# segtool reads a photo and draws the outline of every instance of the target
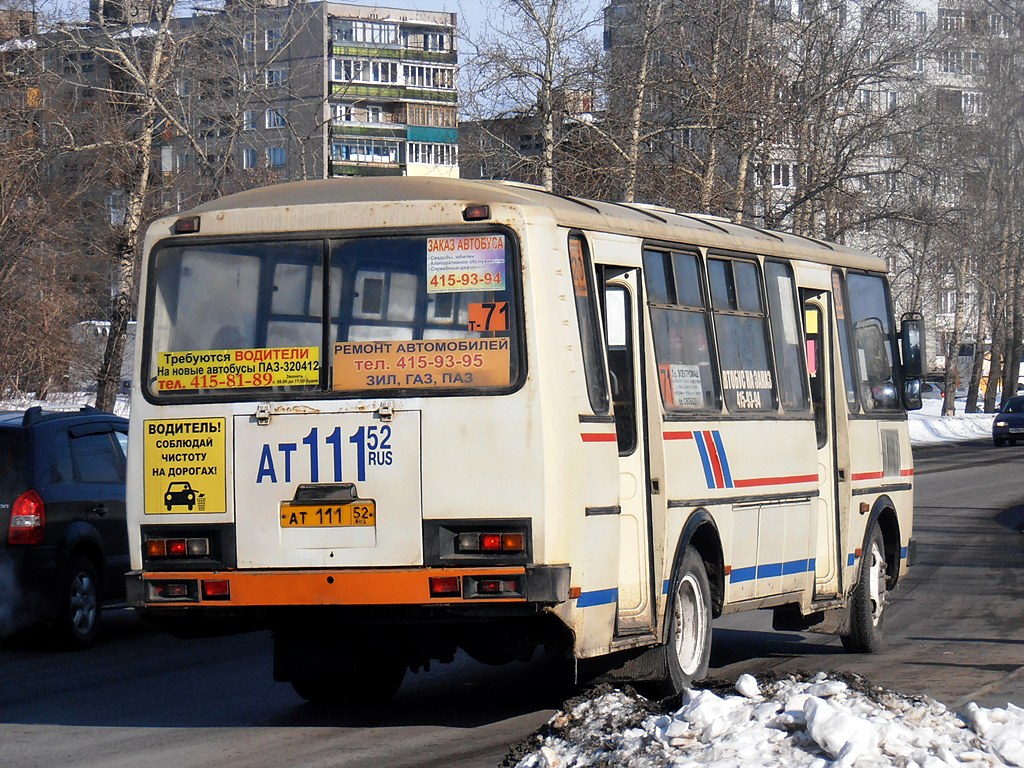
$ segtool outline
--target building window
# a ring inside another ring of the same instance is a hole
[[[369,139],[347,139],[332,143],[332,160],[346,162],[390,164],[399,164],[399,144],[395,142]]]
[[[258,154],[256,149],[250,148],[244,148],[242,151],[242,167],[247,170],[256,168],[258,164]]]
[[[776,188],[794,188],[796,173],[795,165],[787,163],[774,163],[772,166],[772,186]]]
[[[246,110],[243,114],[243,130],[248,131],[255,130],[257,126],[257,119],[258,112],[255,110]]]
[[[337,81],[352,82],[364,82],[386,84],[393,84],[398,82],[398,62],[388,62],[344,59],[332,59],[332,79]]]
[[[398,43],[398,26],[392,23],[351,19],[342,19],[337,22],[332,32],[333,39],[337,42],[371,43],[381,45],[393,45]]]
[[[408,104],[406,120],[408,125],[446,127],[453,128],[458,126],[457,111],[452,107],[420,104]]]
[[[922,32],[926,31],[927,27],[927,13],[924,11],[915,11],[915,21],[917,30]]]
[[[983,93],[976,91],[962,91],[962,109],[963,113],[977,115],[985,114],[984,96]]]
[[[963,10],[941,8],[938,10],[939,26],[942,31],[955,31],[963,29],[964,25],[964,14]]]
[[[415,65],[404,65],[403,70],[404,83],[409,86],[450,89],[454,88],[454,71],[450,68]]]
[[[273,88],[282,87],[287,81],[288,70],[285,68],[272,68],[265,71],[265,83],[268,88]]]
[[[959,50],[947,50],[942,53],[941,69],[945,73],[955,73],[953,74],[963,73],[964,69],[963,62],[963,52]]]
[[[255,33],[251,31],[248,31],[243,34],[243,48],[245,52],[250,53],[254,52],[254,45]]]
[[[407,162],[411,164],[420,164],[453,166],[458,164],[457,146],[453,144],[444,144],[409,142],[407,146]]]
[[[265,127],[268,129],[283,128],[287,124],[284,116],[281,112],[274,108],[268,108],[265,113]]]
[[[265,30],[265,50],[269,51],[273,51],[280,48],[283,40],[282,28],[275,28]]]
[[[274,146],[268,148],[267,151],[268,164],[270,167],[277,168],[284,167],[287,162],[287,151],[285,146]]]
[[[333,123],[338,124],[348,122],[352,122],[353,118],[353,107],[349,104],[333,104],[332,109]]]
[[[448,50],[448,46],[447,35],[443,33],[425,33],[423,36],[423,49],[429,51],[444,51]]]

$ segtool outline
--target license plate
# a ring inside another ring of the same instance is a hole
[[[1024,428],[1010,428],[1009,431],[1011,433],[1024,433]]]
[[[355,502],[314,504],[304,503],[285,503],[281,505],[280,528],[360,527],[375,527],[375,502],[371,500],[360,500]]]

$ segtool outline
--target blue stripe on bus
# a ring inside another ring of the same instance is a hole
[[[618,600],[618,592],[617,588],[611,588],[609,589],[599,590],[588,592],[583,592],[577,600],[577,608],[583,608],[614,603]]]
[[[719,430],[712,430],[712,435],[720,461],[726,488],[733,488],[734,486],[725,451],[720,434]]]
[[[703,433],[695,430],[694,434],[695,442],[697,446],[703,467],[706,483],[708,489],[714,489],[716,485],[711,465],[709,454],[705,445]]]
[[[731,583],[741,583],[746,581],[812,572],[816,569],[816,561],[813,557],[809,559],[789,561],[782,563],[771,563],[741,568],[736,568],[731,571],[729,579]]]
[[[757,576],[757,566],[752,566],[750,567],[732,569],[730,576],[730,583],[736,583],[755,580]]]
[[[905,560],[908,556],[908,548],[906,547],[901,547],[900,554],[900,558]]]

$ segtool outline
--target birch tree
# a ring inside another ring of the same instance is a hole
[[[460,44],[468,59],[464,67],[462,102],[465,117],[477,121],[518,116],[528,121],[537,137],[538,151],[536,158],[524,157],[524,162],[534,166],[538,182],[546,189],[553,190],[557,184],[556,159],[557,147],[563,137],[562,128],[575,95],[592,90],[596,42],[592,39],[597,20],[585,0],[497,0],[490,10],[491,26],[476,40],[467,40]],[[486,122],[480,122],[480,127],[495,152],[510,151],[506,134],[495,132],[488,134]],[[513,151],[522,153],[517,145]]]

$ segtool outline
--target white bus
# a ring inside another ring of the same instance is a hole
[[[146,240],[131,419],[128,500],[131,547],[129,602],[150,622],[182,635],[271,628],[275,676],[312,701],[391,697],[407,672],[452,659],[458,648],[488,664],[528,657],[538,645],[576,662],[599,659],[610,676],[674,692],[707,674],[713,617],[741,610],[773,608],[776,627],[839,634],[852,652],[877,648],[887,595],[906,572],[912,550],[913,467],[905,411],[920,406],[921,320],[910,316],[896,329],[883,261],[845,247],[659,208],[562,197],[526,185],[444,179],[370,178],[285,184],[236,194],[152,224]]]

